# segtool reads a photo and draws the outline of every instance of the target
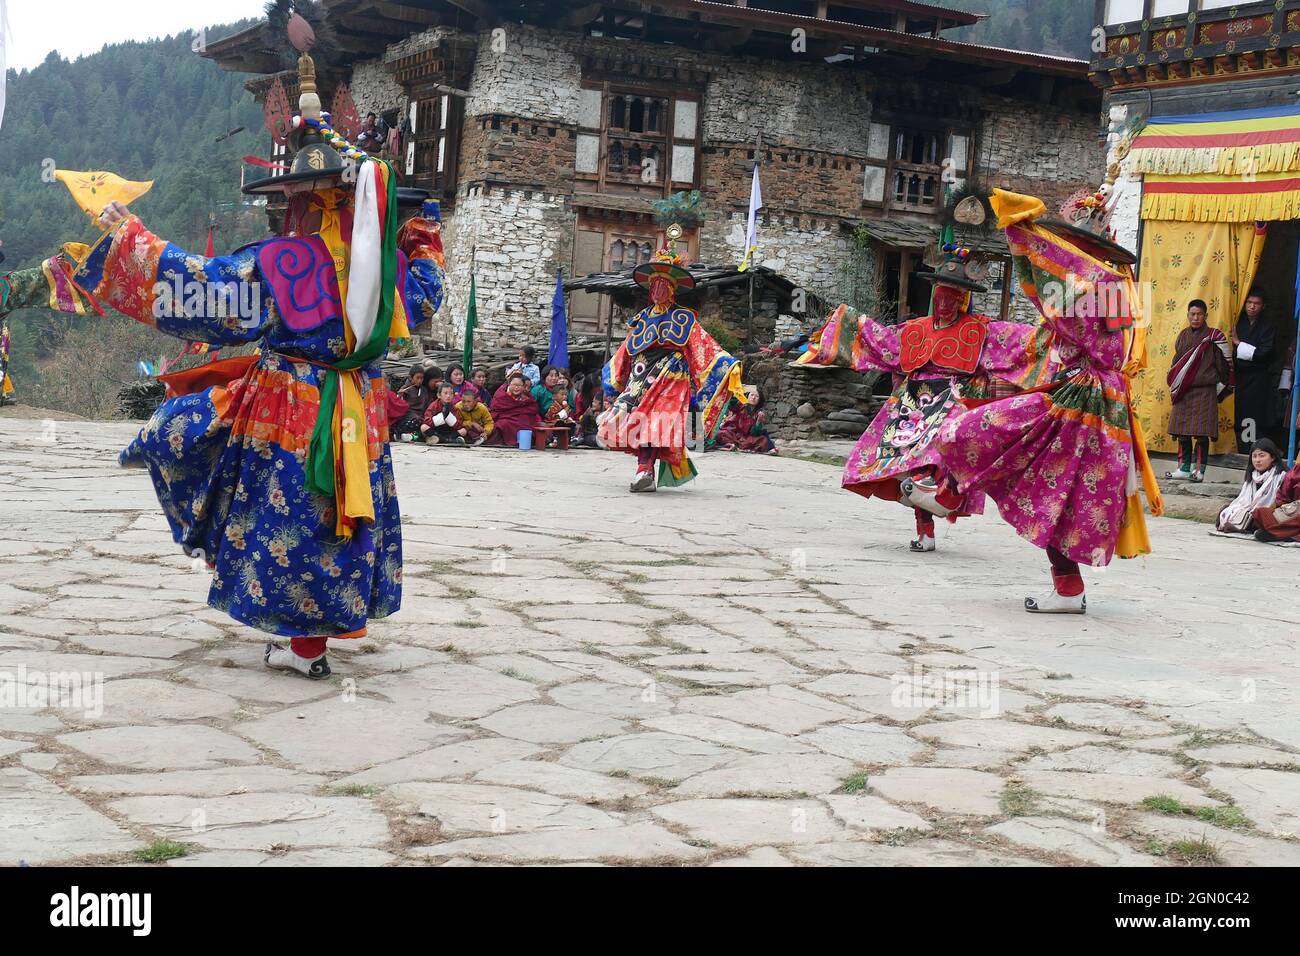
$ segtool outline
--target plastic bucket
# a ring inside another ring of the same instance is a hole
[[[518,446],[520,450],[532,450],[533,434],[532,430],[522,430],[517,433],[518,441]]]

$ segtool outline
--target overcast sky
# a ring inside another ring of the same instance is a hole
[[[7,0],[8,15],[11,31],[8,44],[8,67],[18,70],[35,67],[53,49],[69,60],[100,50],[105,44],[161,37],[216,23],[226,23],[263,15],[266,0],[104,0]]]

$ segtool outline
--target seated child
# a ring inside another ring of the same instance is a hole
[[[408,383],[396,394],[407,406],[406,412],[390,423],[390,440],[399,440],[417,435],[426,409],[433,396],[425,384],[425,372],[422,366],[418,364],[411,367]]]
[[[474,368],[472,376],[472,383],[477,390],[480,402],[489,405],[492,395],[487,383],[487,371],[485,367],[480,366]]]
[[[588,393],[586,410],[581,416],[575,441],[576,446],[597,448],[601,446],[597,442],[598,420],[605,408],[604,395],[602,391]]]
[[[421,430],[426,442],[431,444],[464,445],[465,441],[457,432],[454,390],[450,382],[443,382],[439,388],[437,398],[427,408]]]
[[[1270,439],[1262,439],[1253,446],[1242,487],[1238,496],[1220,512],[1216,524],[1217,530],[1223,532],[1250,533],[1256,530],[1254,516],[1256,509],[1272,506],[1286,472],[1280,450]]]
[[[482,402],[476,388],[469,384],[463,391],[460,401],[453,407],[457,423],[456,432],[468,445],[476,447],[483,444],[494,429],[493,419],[487,405]]]
[[[551,390],[551,402],[545,416],[545,424],[550,427],[566,428],[571,432],[576,428],[578,423],[569,402],[568,387],[567,382],[562,381]],[[552,436],[549,443],[554,444],[559,440]]]
[[[507,370],[507,378],[516,372],[522,372],[528,381],[530,389],[541,381],[541,372],[535,362],[535,349],[529,346],[519,348],[518,356],[519,360]]]

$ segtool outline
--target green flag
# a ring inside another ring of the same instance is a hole
[[[476,291],[475,277],[471,274],[471,286],[465,326],[463,354],[463,366],[467,374],[472,370],[473,358],[473,337],[477,322]]]

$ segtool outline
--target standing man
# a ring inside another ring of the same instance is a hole
[[[1269,365],[1273,356],[1276,331],[1264,315],[1265,298],[1258,290],[1252,290],[1248,296],[1242,313],[1232,334],[1235,363],[1235,377],[1237,389],[1235,422],[1238,453],[1248,454],[1254,442],[1264,436],[1264,429],[1269,419],[1271,384],[1269,378]]]
[[[1177,470],[1165,474],[1168,479],[1203,482],[1211,442],[1218,439],[1218,405],[1233,382],[1226,339],[1221,332],[1207,325],[1207,304],[1197,298],[1188,304],[1188,326],[1179,335],[1175,344],[1175,358],[1167,377],[1172,405],[1168,426],[1169,434],[1179,441],[1179,464]]]

